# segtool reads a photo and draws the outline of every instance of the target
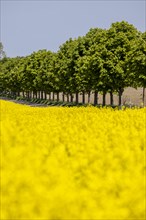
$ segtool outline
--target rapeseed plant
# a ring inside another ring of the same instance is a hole
[[[146,108],[137,109],[115,110],[111,108],[82,107],[78,108],[57,107],[39,108],[21,105],[5,101],[1,101],[1,219],[5,220],[18,219],[45,219],[49,220],[56,219],[108,219],[130,219],[145,219],[145,170],[146,166],[145,161],[145,118]]]

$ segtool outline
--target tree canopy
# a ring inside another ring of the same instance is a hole
[[[53,92],[57,93],[62,92],[65,94],[71,95],[76,94],[76,100],[78,103],[78,93],[83,93],[83,103],[84,101],[84,94],[88,92],[88,100],[90,103],[90,93],[95,92],[95,98],[94,103],[97,104],[97,99],[98,93],[103,93],[103,104],[105,104],[105,97],[106,93],[110,93],[111,99],[111,104],[113,104],[113,93],[117,93],[119,96],[119,105],[121,105],[121,97],[125,88],[130,86],[135,88],[140,87],[146,88],[146,32],[142,33],[139,31],[132,25],[124,21],[121,22],[116,22],[111,25],[109,29],[91,28],[85,36],[80,37],[73,39],[71,38],[61,45],[59,49],[56,53],[45,50],[40,50],[25,57],[7,58],[5,56],[2,43],[0,43],[0,76],[1,80],[0,91],[3,92],[5,91],[17,93],[22,92],[32,92],[36,93],[41,90],[47,94]]]

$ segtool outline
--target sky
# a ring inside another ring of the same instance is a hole
[[[49,50],[55,52],[60,48],[58,47],[70,38],[76,38],[80,36],[84,36],[89,30],[91,28],[99,28],[108,29],[112,23],[123,20],[135,26],[138,30],[142,32],[146,31],[146,0],[113,0],[115,1],[107,0],[63,0],[0,0],[0,40],[8,57],[25,56],[29,55],[35,51],[43,49]]]

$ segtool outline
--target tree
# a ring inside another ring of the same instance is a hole
[[[84,56],[80,56],[78,60],[77,59],[76,72],[77,85],[78,85],[80,91],[82,91],[83,95],[83,103],[84,101],[84,93],[88,93],[88,103],[90,103],[90,97],[91,91],[94,91],[94,104],[96,105],[98,100],[97,95],[98,97],[98,92],[101,91],[101,87],[99,84],[99,75],[101,74],[102,64],[101,53],[105,39],[105,35],[106,31],[101,29],[96,28],[94,29],[90,29],[89,31],[84,38],[84,44],[83,42],[84,48]]]
[[[79,56],[77,48],[78,47],[78,43],[77,39],[72,40],[71,38],[63,44],[57,54],[57,58],[56,69],[58,74],[58,78],[60,82],[60,87],[62,92],[68,94],[66,95],[71,95],[71,100],[73,100],[73,98],[72,94],[75,93],[76,93],[76,102],[78,102],[78,90],[75,79],[75,72],[76,60],[77,60]]]
[[[7,87],[7,82],[6,77],[7,79],[6,70],[5,72],[6,68],[6,67],[8,60],[8,58],[2,58],[4,59],[0,59],[0,92],[3,93],[1,92],[6,92],[8,85]]]
[[[121,99],[124,88],[129,86],[132,84],[131,83],[128,71],[127,73],[126,62],[126,58],[129,51],[131,51],[131,43],[134,39],[136,42],[139,38],[139,33],[135,27],[127,22],[123,21],[121,22],[119,22],[113,23],[107,33],[107,37],[106,48],[113,53],[114,57],[115,57],[114,60],[113,66],[115,66],[114,78],[115,84],[115,90],[118,92],[119,96],[119,107],[121,104]]]
[[[46,95],[52,91],[54,91],[55,86],[54,81],[52,81],[54,77],[53,68],[54,53],[53,53],[50,51],[42,50],[37,51],[39,52],[33,52],[35,53],[31,54],[31,74],[34,76],[33,81],[33,92],[41,91],[39,93],[39,97],[43,99],[44,98],[43,96],[45,92],[45,98],[46,100]]]
[[[13,94],[11,95],[16,95],[20,90],[21,86],[20,77],[18,69],[19,63],[21,59],[21,57],[16,57],[14,58],[4,58],[1,60],[0,60],[2,65],[1,68],[1,86],[3,90],[3,91],[7,92],[11,92]]]
[[[145,94],[146,82],[146,32],[145,32],[143,33],[142,33],[137,41],[132,41],[131,44],[131,50],[127,55],[127,72],[129,73],[132,86],[136,88],[139,87],[137,86],[143,87],[143,92],[142,101],[144,105]]]
[[[4,51],[2,42],[0,42],[0,59],[4,58],[5,56],[6,58],[6,53]]]

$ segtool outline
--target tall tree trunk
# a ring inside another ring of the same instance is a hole
[[[73,94],[69,95],[71,96],[71,100],[70,98],[71,102],[73,102],[73,98],[74,98]]]
[[[122,102],[122,96],[120,92],[119,93],[119,106],[121,106]]]
[[[69,94],[67,94],[67,102],[69,102]]]
[[[63,91],[62,96],[62,100],[64,103],[65,99],[65,96]]]
[[[57,92],[57,102],[59,102],[59,92]]]
[[[11,91],[12,98],[13,96],[14,98],[16,93],[13,91]]]
[[[144,105],[145,93],[145,87],[143,87],[143,93],[142,97],[143,107]]]
[[[114,103],[113,98],[113,92],[111,90],[110,95],[110,104],[112,107]]]
[[[40,91],[36,92],[38,93],[38,99],[40,99]]]
[[[43,99],[43,91],[41,91],[41,99]]]
[[[45,100],[47,99],[47,95],[46,91],[44,92],[45,98],[44,96]]]
[[[94,105],[97,105],[98,103],[98,92],[96,90],[94,93]]]
[[[53,102],[55,99],[55,93],[53,91]]]
[[[89,90],[88,95],[88,104],[90,104],[90,98],[91,92]]]
[[[85,92],[83,90],[82,95],[82,103],[85,104]]]
[[[16,92],[13,92],[15,99],[16,97]]]
[[[122,104],[122,96],[124,89],[123,88],[119,88],[119,108]]]
[[[76,93],[76,104],[78,104],[79,100],[79,95],[77,91]]]
[[[51,101],[51,92],[49,92],[49,101]]]
[[[31,100],[32,96],[32,91],[30,91],[29,93],[29,97]]]
[[[23,99],[25,96],[25,92],[23,90],[22,93]]]
[[[105,106],[106,104],[106,92],[103,92],[103,104],[101,105]]]
[[[26,94],[27,100],[29,97],[29,92],[27,90]]]

